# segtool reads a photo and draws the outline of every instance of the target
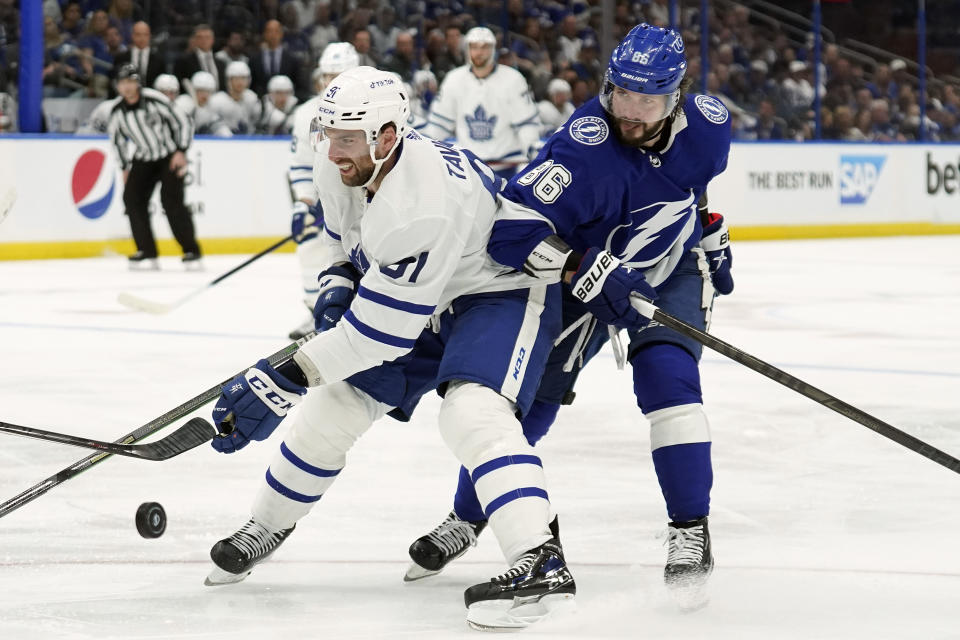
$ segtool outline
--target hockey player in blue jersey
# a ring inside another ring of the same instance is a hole
[[[712,477],[709,427],[702,405],[698,367],[701,345],[662,326],[651,325],[630,306],[631,294],[654,300],[661,309],[703,330],[708,326],[714,293],[729,293],[733,287],[726,229],[721,216],[706,217],[697,212],[710,180],[725,169],[730,141],[729,114],[717,97],[686,94],[684,79],[686,64],[682,39],[676,31],[641,24],[633,28],[612,54],[601,95],[584,104],[548,142],[527,170],[513,178],[502,193],[503,203],[487,250],[499,262],[550,281],[564,281],[564,335],[552,353],[534,405],[523,421],[524,433],[532,445],[547,432],[561,404],[570,403],[576,374],[612,334],[617,345],[616,329],[627,328],[630,341],[626,355],[632,365],[636,400],[650,424],[653,461],[670,519],[665,581],[670,588],[704,584],[714,565],[707,522]],[[414,542],[409,551],[414,562],[406,576],[407,581],[435,574],[472,545],[486,521],[473,496],[469,475],[463,472],[450,516],[438,528]]]
[[[517,416],[525,414],[532,402],[550,349],[560,330],[560,285],[498,265],[487,255],[486,246],[498,206],[493,172],[470,152],[405,131],[410,105],[399,77],[363,65],[340,74],[325,88],[314,122],[316,156],[313,177],[324,214],[323,239],[331,267],[321,274],[317,324],[343,320],[307,341],[288,363],[275,369],[265,359],[226,384],[213,416],[224,435],[213,440],[214,448],[227,454],[269,436],[291,407],[303,401],[265,476],[246,525],[214,546],[210,554],[216,566],[206,581],[209,586],[241,581],[282,543],[342,472],[350,446],[384,414],[406,420],[423,394],[439,387],[445,394],[438,420],[443,439],[471,474],[485,515],[511,567],[505,574],[466,589],[467,620],[473,627],[498,630],[523,627],[573,600],[575,584],[550,525],[550,506],[542,463],[524,437]]]

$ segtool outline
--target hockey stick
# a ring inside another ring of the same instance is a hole
[[[277,249],[294,238],[290,235],[252,256],[242,263],[216,278],[202,287],[195,290],[171,303],[160,303],[152,301],[127,293],[123,292],[118,295],[118,302],[129,308],[157,315],[165,314],[180,306],[206,290],[216,285],[233,274],[255,261]]]
[[[43,495],[58,485],[76,476],[113,455],[107,452],[100,452],[89,456],[60,471],[14,497],[0,504],[0,518]],[[226,380],[131,432],[114,441],[118,444],[132,444],[149,436],[172,423],[186,416],[220,396],[220,387],[235,376],[232,376]],[[270,364],[275,367],[289,361],[300,346],[316,334],[312,333],[267,357]]]
[[[141,445],[112,443],[13,424],[0,422],[0,431],[37,439],[104,451],[108,453],[154,461],[164,461],[211,440],[218,433],[216,428],[203,418],[195,417],[171,434],[157,441]]]
[[[14,205],[17,197],[17,192],[15,186],[9,186],[0,196],[0,223],[2,223]]]
[[[693,339],[705,346],[787,387],[897,443],[955,472],[960,474],[960,460],[905,432],[884,422],[849,404],[743,351],[664,312],[648,301],[634,296],[632,303],[635,309],[642,315]]]

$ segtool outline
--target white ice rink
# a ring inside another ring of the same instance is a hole
[[[664,508],[649,456],[648,428],[633,400],[630,373],[616,371],[611,353],[605,350],[581,377],[576,404],[562,410],[550,435],[539,445],[560,517],[564,547],[578,584],[578,612],[522,632],[529,636],[554,638],[805,639],[960,639],[960,476],[717,354],[706,352],[702,366],[706,405],[713,429],[715,476],[711,521],[716,561],[710,606],[690,615],[675,610],[662,588]],[[434,427],[439,401],[431,395],[409,425],[384,419],[354,448],[346,471],[278,553],[241,585],[204,588],[210,546],[246,521],[250,501],[282,434],[227,457],[205,446],[164,463],[113,457],[0,520],[0,639],[147,638],[420,638],[477,637],[466,625],[461,591],[505,568],[492,535],[433,582],[403,584],[407,544],[439,522],[450,506],[457,466]],[[307,316],[298,305],[298,274],[292,253],[263,258],[165,317],[127,311],[115,302],[122,290],[163,302],[176,300],[242,261],[244,256],[208,256],[205,273],[184,273],[176,259],[163,259],[160,273],[129,273],[121,257],[70,261],[0,262],[0,420],[113,441],[286,344],[285,334]],[[951,454],[960,454],[960,237],[742,243],[735,246],[735,293],[717,302],[712,331],[730,343]],[[0,502],[89,454],[84,450],[0,433]],[[134,529],[134,511],[142,501],[161,501],[170,519],[163,538],[143,540]]]

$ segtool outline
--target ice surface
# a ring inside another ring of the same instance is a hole
[[[630,373],[617,371],[607,350],[582,375],[575,404],[563,410],[551,434],[539,445],[560,515],[564,546],[579,587],[577,614],[526,630],[524,635],[555,638],[960,638],[960,476],[717,354],[706,353],[702,369],[706,405],[713,429],[715,476],[711,522],[716,560],[710,606],[693,614],[679,614],[662,588],[664,508],[650,460],[648,429],[632,398]],[[204,447],[163,463],[113,457],[0,520],[0,638],[420,638],[477,637],[466,625],[461,590],[504,569],[492,535],[438,578],[405,585],[406,547],[448,512],[457,466],[436,431],[437,398],[429,397],[409,425],[384,419],[359,442],[339,480],[276,555],[239,586],[203,587],[210,545],[246,521],[250,501],[281,434],[229,457]],[[205,273],[184,273],[177,259],[163,259],[160,273],[129,273],[122,258],[0,263],[0,420],[113,441],[286,344],[285,333],[304,320],[294,255],[263,258],[165,317],[128,311],[115,302],[122,290],[169,303],[243,261],[243,256],[208,256]],[[952,454],[960,457],[960,238],[934,237],[737,244],[735,250],[736,292],[718,301],[712,332],[731,343]],[[85,450],[0,434],[0,500],[6,500],[87,455]],[[141,539],[133,515],[144,501],[160,501],[169,513],[167,532],[158,540]]]

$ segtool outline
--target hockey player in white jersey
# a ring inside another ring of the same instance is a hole
[[[288,334],[291,339],[299,339],[314,329],[314,321],[312,313],[318,294],[317,276],[327,265],[322,243],[317,236],[322,219],[322,211],[316,211],[317,193],[313,181],[314,153],[310,140],[310,123],[316,115],[325,87],[340,73],[359,66],[359,57],[352,44],[345,42],[334,42],[325,47],[312,78],[317,95],[297,107],[293,114],[293,125],[291,145],[291,161],[288,176],[294,201],[291,222],[291,232],[297,245],[296,252],[300,266],[304,303],[311,314],[308,320]]]
[[[266,135],[290,135],[293,125],[293,112],[299,102],[294,93],[294,84],[286,75],[275,75],[267,83],[267,93],[262,99],[262,112],[257,128],[257,132]]]
[[[225,72],[228,90],[218,92],[210,98],[210,107],[224,122],[234,135],[252,134],[261,114],[261,106],[256,94],[249,89],[251,77],[249,66],[245,63],[240,61],[235,61],[227,65]]]
[[[191,77],[188,89],[189,93],[178,95],[174,103],[181,108],[194,123],[194,129],[197,134],[206,134],[221,137],[231,137],[232,133],[219,115],[210,108],[210,99],[216,91],[216,81],[211,73],[204,71],[197,71]]]
[[[159,74],[155,79],[153,88],[162,93],[173,103],[179,95],[180,84],[177,78],[171,74]]]
[[[365,66],[341,74],[325,91],[316,120],[318,162],[314,178],[325,215],[323,234],[334,266],[321,277],[321,288],[335,299],[339,290],[357,291],[337,326],[307,341],[290,362],[275,370],[265,359],[224,386],[213,416],[224,435],[213,440],[214,448],[227,454],[269,436],[290,408],[302,401],[287,435],[271,463],[252,508],[252,517],[238,532],[216,543],[210,554],[216,566],[206,583],[213,585],[239,581],[279,546],[343,470],[347,451],[373,422],[386,414],[406,420],[423,394],[438,387],[445,396],[438,417],[442,438],[473,476],[491,528],[511,566],[505,574],[465,590],[468,623],[478,628],[501,630],[527,626],[560,606],[571,605],[576,588],[559,543],[550,530],[551,513],[542,463],[523,437],[517,417],[527,410],[559,326],[559,284],[526,286],[537,278],[493,263],[485,249],[498,206],[494,175],[470,152],[405,131],[410,106],[397,76]]]
[[[495,56],[496,37],[489,28],[475,27],[468,31],[464,39],[468,50],[468,64],[452,70],[446,75],[431,106],[427,124],[419,131],[438,140],[454,137],[458,145],[470,149],[500,176],[508,179],[523,165],[534,156],[541,128],[537,107],[532,101],[530,91],[525,79],[517,70],[497,63]]]

